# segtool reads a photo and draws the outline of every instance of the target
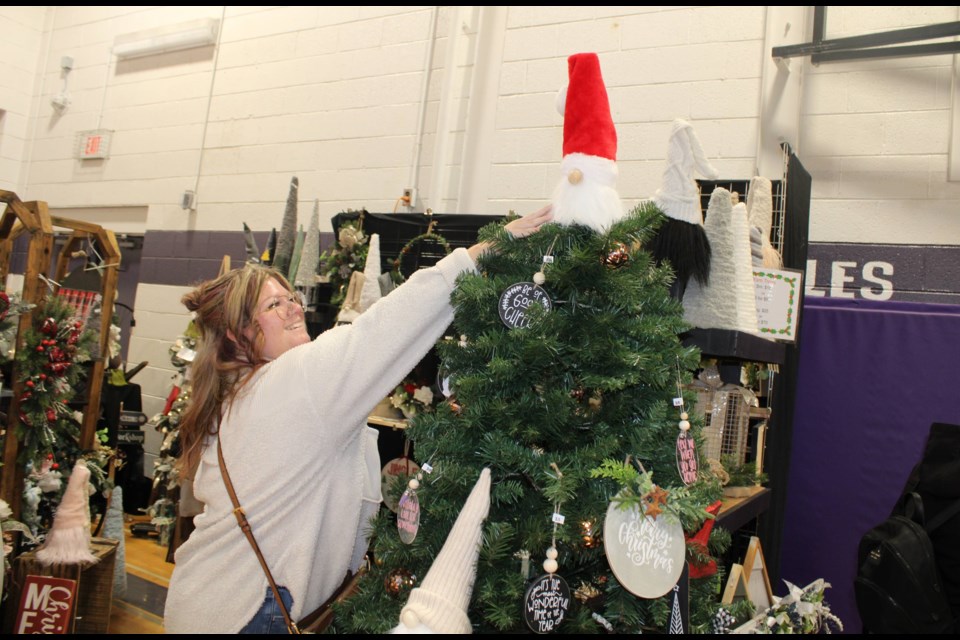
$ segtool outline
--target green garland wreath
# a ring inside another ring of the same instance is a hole
[[[397,258],[393,262],[393,268],[391,272],[394,283],[398,285],[404,282],[405,278],[402,273],[401,268],[403,258],[410,253],[411,249],[416,245],[425,241],[432,241],[440,245],[444,250],[445,254],[450,254],[452,249],[448,241],[440,235],[431,231],[426,232],[413,238],[405,244],[399,253]]]

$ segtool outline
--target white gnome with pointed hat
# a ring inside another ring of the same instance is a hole
[[[467,612],[471,599],[482,533],[481,527],[489,512],[490,500],[490,469],[484,468],[457,518],[441,550],[420,586],[412,590],[407,603],[401,611],[400,624],[390,632],[397,634],[472,634],[472,628]]]
[[[76,463],[70,475],[66,490],[56,511],[53,524],[43,544],[35,554],[38,561],[45,565],[60,564],[76,564],[88,562],[93,563],[99,560],[91,551],[90,546],[91,541],[88,482],[91,474],[84,460],[80,459]]]
[[[674,269],[675,279],[670,291],[672,297],[681,300],[691,277],[702,286],[708,285],[711,267],[711,245],[704,229],[699,189],[695,179],[695,170],[708,179],[716,179],[720,174],[708,161],[693,127],[688,121],[678,118],[673,121],[667,152],[667,166],[663,174],[662,185],[654,195],[653,201],[667,217],[649,242],[650,251],[657,265],[667,262]]]
[[[565,225],[579,224],[587,226],[601,234],[625,214],[616,185],[618,170],[616,162],[617,136],[611,115],[608,97],[601,73],[598,56],[594,53],[579,53],[568,57],[568,85],[558,93],[557,109],[564,116],[562,178],[555,188],[552,199],[554,222]]]

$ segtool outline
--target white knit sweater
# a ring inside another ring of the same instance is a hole
[[[366,517],[380,501],[377,432],[365,425],[368,414],[417,364],[454,319],[449,300],[458,274],[476,267],[465,249],[457,249],[434,267],[418,271],[406,283],[363,313],[354,323],[325,331],[314,342],[292,349],[259,370],[222,421],[221,434],[224,460],[259,546],[278,585],[287,587],[294,599],[291,614],[295,620],[318,607],[338,588],[352,562],[365,551]],[[164,624],[167,633],[235,633],[242,629],[262,604],[269,585],[253,551],[239,527],[218,466],[215,438],[210,438],[204,450],[194,484],[195,495],[205,504],[204,512],[195,518],[196,529],[178,550],[166,601]]]

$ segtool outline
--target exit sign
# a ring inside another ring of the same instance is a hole
[[[100,129],[102,130],[95,130],[80,132],[79,137],[77,153],[77,157],[81,159],[100,159],[109,157],[109,149],[113,131]]]

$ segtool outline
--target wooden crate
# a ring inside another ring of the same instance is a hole
[[[64,578],[77,581],[77,594],[74,609],[74,634],[106,634],[109,626],[114,582],[114,569],[119,541],[105,538],[92,538],[91,551],[100,561],[78,565],[61,565],[45,566],[36,560],[35,552],[24,553],[14,559],[12,577],[5,586],[8,591],[2,631],[7,634],[13,633],[23,585],[27,575],[38,575]]]

